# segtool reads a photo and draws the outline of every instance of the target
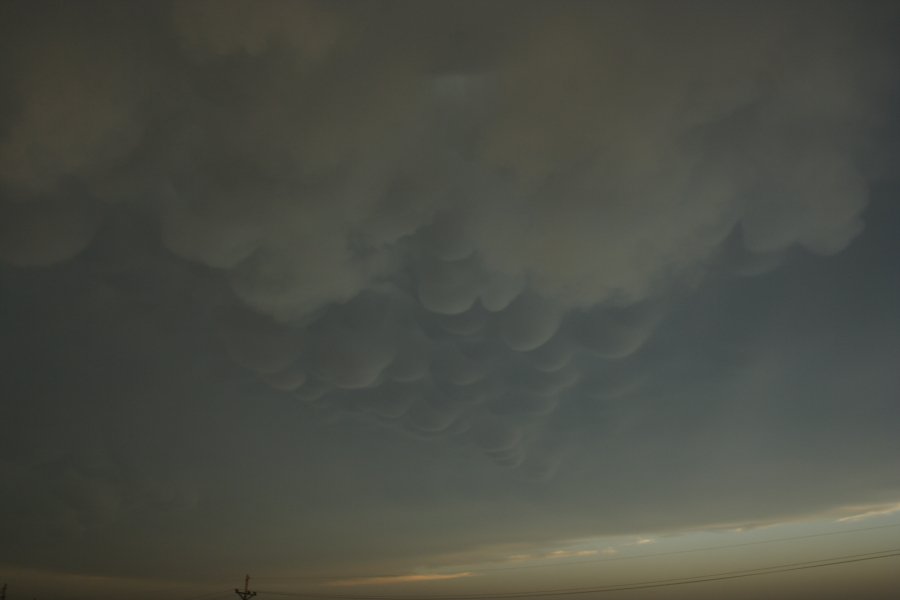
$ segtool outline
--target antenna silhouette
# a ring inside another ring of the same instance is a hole
[[[249,590],[249,582],[250,578],[249,574],[245,576],[245,585],[243,591],[235,587],[235,593],[243,600],[247,600],[257,595],[257,592]]]

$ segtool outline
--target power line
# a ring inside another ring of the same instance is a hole
[[[579,595],[675,586],[726,580],[812,569],[896,557],[900,557],[900,549],[890,549],[877,552],[842,556],[805,562],[775,565],[764,567],[679,578],[594,587],[550,589],[537,591],[447,595],[408,595],[404,596],[320,594],[305,592],[288,592],[266,591],[267,594],[315,599],[355,600],[466,600],[488,598],[509,599]]]
[[[664,556],[728,549],[815,538],[900,527],[900,523],[893,523],[884,525],[785,537],[712,546],[640,554],[631,556],[603,557],[565,561],[555,561],[547,563],[531,565],[526,564],[489,567],[477,567],[471,570],[481,572],[493,572],[557,567],[604,562],[613,562],[642,559]],[[300,581],[321,582],[339,580],[364,579],[403,576],[395,572],[391,574],[379,573],[377,574],[367,574],[320,576],[253,577],[255,580],[276,581]]]

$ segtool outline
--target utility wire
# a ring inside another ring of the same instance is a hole
[[[890,549],[877,552],[842,556],[812,561],[774,565],[765,567],[678,578],[595,587],[567,588],[532,591],[447,595],[409,595],[403,596],[318,594],[306,592],[288,592],[264,591],[269,594],[313,599],[354,600],[465,600],[491,598],[506,599],[564,596],[666,587],[718,581],[812,569],[896,557],[900,557],[900,549]]]
[[[744,547],[838,535],[900,527],[900,523],[894,523],[885,525],[801,535],[704,547],[647,553],[629,556],[600,557],[566,561],[557,561],[532,565],[525,564],[489,567],[475,567],[470,570],[480,573],[558,567],[591,563],[623,561],[665,556]],[[396,577],[404,575],[396,573],[388,574],[381,573],[377,574],[357,574],[353,575],[262,577],[254,576],[254,580],[275,581],[297,581],[324,582],[338,580],[366,579],[386,577]]]

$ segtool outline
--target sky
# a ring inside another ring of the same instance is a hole
[[[0,4],[0,579],[15,598],[227,598],[248,572],[260,597],[451,598],[527,593],[546,599],[574,589],[576,598],[895,598],[900,581],[900,167],[900,11],[888,3],[655,1],[320,2],[299,0],[7,1]]]

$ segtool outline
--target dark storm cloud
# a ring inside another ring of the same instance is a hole
[[[674,516],[655,525],[702,524],[707,505],[692,509],[683,490],[718,490],[689,473],[718,477],[727,461],[752,469],[726,415],[746,410],[785,445],[755,464],[768,465],[793,451],[794,409],[815,423],[805,395],[822,393],[833,410],[853,389],[811,384],[813,366],[796,382],[788,375],[798,359],[782,349],[804,344],[804,331],[750,333],[738,326],[731,346],[713,334],[751,309],[737,294],[720,320],[684,309],[734,285],[796,298],[798,289],[731,277],[769,272],[790,259],[817,266],[807,255],[838,255],[861,234],[871,187],[886,171],[880,132],[891,123],[897,64],[888,11],[867,14],[847,4],[768,4],[755,10],[718,3],[375,4],[286,1],[198,1],[172,3],[6,3],[3,8],[0,113],[0,259],[9,312],[4,355],[20,372],[5,386],[12,417],[24,423],[3,464],[8,486],[29,490],[11,510],[36,515],[9,530],[33,562],[64,566],[67,560],[28,541],[103,529],[114,549],[130,526],[142,533],[146,556],[162,556],[155,526],[192,518],[192,548],[249,501],[224,483],[225,458],[244,474],[259,467],[259,539],[275,540],[282,517],[317,539],[320,562],[368,550],[372,514],[393,525],[394,553],[435,552],[504,539],[547,539],[615,528],[636,528],[668,498]],[[809,365],[849,374],[871,360],[873,399],[893,385],[880,358],[895,351],[898,338],[869,329],[871,345],[852,357],[824,343]],[[851,498],[836,488],[811,485],[808,490],[760,509],[771,517]],[[849,453],[847,468],[860,468],[861,495],[896,489],[876,482],[880,467],[862,450]],[[470,531],[479,505],[509,508],[481,532]],[[814,323],[842,332],[867,303],[846,301],[847,316]],[[415,536],[427,518],[455,505],[446,527],[426,526],[438,541]],[[744,397],[795,389],[782,408]],[[708,520],[747,518],[752,509],[737,501]],[[91,424],[91,457],[67,425]],[[351,498],[365,498],[368,508],[337,525]],[[527,494],[539,505],[568,510],[554,518],[532,514]],[[690,443],[729,450],[712,460],[684,447]],[[559,497],[530,486],[558,475]],[[594,522],[588,504],[622,517]],[[246,458],[223,444],[254,443]],[[669,455],[672,468],[658,466],[650,455]],[[839,416],[826,411],[821,432]],[[281,493],[265,477],[285,482]],[[401,520],[396,505],[414,514]]]

